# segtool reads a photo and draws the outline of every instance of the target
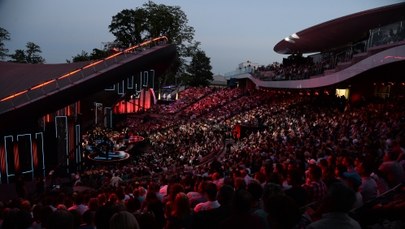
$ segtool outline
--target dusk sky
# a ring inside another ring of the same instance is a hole
[[[361,11],[402,2],[402,0],[313,0],[306,1],[298,0],[214,0],[155,0],[154,3],[175,6],[180,6],[187,16],[189,21],[188,25],[195,28],[195,40],[201,42],[201,48],[211,60],[214,74],[222,74],[235,70],[239,63],[249,60],[260,65],[266,65],[276,61],[280,62],[284,56],[274,52],[273,47],[283,38],[317,24],[343,16]],[[43,0],[0,0],[0,26],[10,33],[11,40],[4,43],[11,54],[17,49],[25,49],[26,42],[33,42],[39,45],[42,51],[41,56],[45,58],[47,63],[64,63],[83,50],[89,53],[95,48],[103,49],[103,42],[109,42],[114,40],[113,36],[108,30],[112,17],[124,9],[134,9],[143,5],[147,1],[131,0]]]

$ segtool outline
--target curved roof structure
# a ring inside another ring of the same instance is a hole
[[[366,38],[369,30],[377,27],[405,19],[405,3],[400,3],[398,4],[390,5],[356,13],[325,22],[311,27],[296,33],[284,39],[275,45],[274,51],[281,54],[306,53],[322,52],[322,51],[341,46],[353,41],[360,40]]]

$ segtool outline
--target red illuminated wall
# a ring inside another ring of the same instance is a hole
[[[5,174],[6,170],[6,165],[5,150],[4,145],[0,145],[0,167],[1,173]]]
[[[19,172],[20,168],[19,153],[18,147],[18,143],[16,142],[14,142],[13,152],[14,154],[14,160],[15,172]]]
[[[154,103],[154,100],[153,95],[154,97],[153,89],[142,89],[140,93],[140,94],[139,98],[129,99],[131,100],[125,101],[126,100],[121,101],[114,106],[114,113],[117,114],[134,113],[139,111],[143,111],[147,110],[151,108],[153,103]]]

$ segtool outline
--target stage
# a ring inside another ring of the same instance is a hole
[[[87,157],[90,160],[94,162],[108,163],[113,162],[121,162],[126,160],[130,158],[130,154],[124,151],[115,151],[113,152],[108,152],[108,154],[95,152],[88,154]]]

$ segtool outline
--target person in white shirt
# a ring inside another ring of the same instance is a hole
[[[217,187],[215,183],[209,182],[211,183],[208,183],[204,193],[205,197],[206,195],[207,200],[208,201],[197,204],[194,208],[194,212],[197,213],[197,212],[209,210],[214,209],[220,207],[220,205],[218,201],[217,200]]]
[[[372,166],[371,162],[365,161],[358,163],[355,168],[361,177],[361,184],[359,188],[359,190],[363,198],[363,202],[367,202],[377,197],[378,195],[378,188],[377,183],[371,176],[372,170]]]
[[[66,210],[69,210],[67,211],[75,210],[81,215],[83,215],[85,211],[89,210],[88,209],[88,207],[85,203],[84,205],[84,198],[82,194],[78,193],[74,193],[74,197],[73,195],[74,200],[74,204]]]
[[[119,187],[120,183],[124,181],[121,179],[123,178],[119,177],[119,175],[114,173],[110,181],[110,185],[114,187]]]
[[[355,192],[345,184],[342,182],[337,182],[332,184],[328,191],[328,193],[322,203],[324,211],[320,220],[314,222],[308,225],[306,229],[321,229],[325,228],[332,229],[360,229],[361,227],[359,223],[355,220],[349,216],[348,212],[352,209],[354,204],[356,200]]]
[[[208,183],[207,181],[202,181],[202,180],[198,183],[197,183],[195,188],[196,190],[188,192],[187,195],[188,198],[190,203],[191,208],[193,208],[198,204],[207,201],[207,199],[204,194],[205,194],[206,187]]]

